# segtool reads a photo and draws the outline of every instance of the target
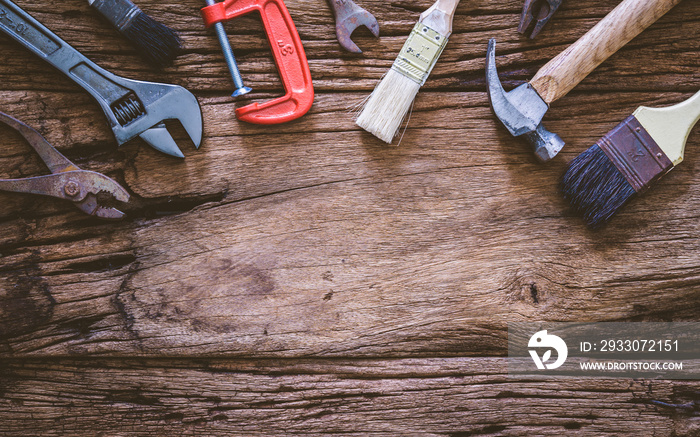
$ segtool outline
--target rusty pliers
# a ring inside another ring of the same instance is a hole
[[[127,191],[112,179],[100,173],[80,169],[57,150],[35,130],[22,122],[0,111],[0,121],[19,132],[40,156],[52,174],[41,176],[18,179],[0,179],[0,191],[38,194],[71,201],[80,209],[87,214],[106,219],[121,219],[125,214],[114,208],[100,205],[99,195],[109,196],[121,202],[127,202],[130,196]]]
[[[525,34],[531,26],[534,20],[534,25],[529,37],[533,40],[536,36],[549,21],[561,5],[563,0],[525,0],[521,17],[520,23],[518,28],[518,32]]]

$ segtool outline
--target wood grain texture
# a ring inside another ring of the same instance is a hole
[[[56,436],[73,435],[137,436],[158,435],[338,435],[361,436],[369,435],[481,436],[553,436],[570,435],[593,436],[607,435],[636,436],[664,435],[691,436],[700,432],[697,409],[658,404],[691,405],[699,399],[698,384],[685,382],[617,380],[574,380],[551,382],[521,380],[505,377],[503,363],[497,359],[426,359],[376,360],[218,360],[200,361],[164,360],[27,362],[5,364],[1,368],[9,384],[0,387],[4,396],[0,398],[0,433],[11,436],[20,428],[28,435]]]
[[[361,0],[361,5],[379,18],[382,35],[378,40],[362,30],[353,38],[366,53],[358,56],[342,52],[335,38],[332,13],[323,0],[287,2],[306,49],[317,94],[311,113],[294,122],[270,128],[236,122],[235,107],[281,95],[282,89],[258,17],[244,17],[226,25],[245,81],[255,89],[249,100],[232,102],[230,81],[214,35],[203,28],[197,1],[168,2],[138,1],[140,8],[182,32],[186,52],[163,73],[149,68],[124,39],[82,1],[16,1],[99,64],[123,76],[185,85],[198,96],[205,117],[205,138],[199,150],[184,142],[185,161],[165,157],[137,140],[117,149],[99,107],[88,95],[6,37],[0,35],[0,109],[32,125],[81,168],[102,172],[119,181],[132,195],[124,222],[106,223],[87,217],[63,201],[0,192],[0,435],[279,435],[283,433],[482,435],[626,435],[698,435],[697,410],[661,408],[650,400],[681,404],[697,400],[697,383],[628,380],[541,382],[508,379],[499,357],[505,356],[507,321],[697,320],[700,315],[700,177],[700,134],[690,134],[685,162],[599,232],[588,231],[555,191],[565,165],[638,107],[680,103],[700,89],[700,2],[685,0],[605,62],[551,109],[544,122],[568,143],[561,155],[547,165],[538,164],[525,144],[511,138],[492,116],[485,93],[484,60],[488,38],[499,39],[499,69],[506,89],[527,80],[616,6],[617,0],[568,1],[534,42],[517,34],[520,0],[461,1],[449,44],[416,100],[410,123],[399,146],[387,146],[354,125],[351,110],[365,98],[391,64],[418,17],[433,2]],[[45,173],[42,163],[15,134],[1,127],[0,177],[22,177]]]

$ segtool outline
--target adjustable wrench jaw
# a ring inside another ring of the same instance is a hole
[[[134,137],[139,136],[150,145],[161,152],[177,157],[185,158],[181,151],[163,123],[166,120],[178,120],[197,149],[200,145],[203,133],[203,122],[201,109],[197,100],[190,92],[180,86],[142,82],[121,78],[122,82],[129,85],[134,94],[141,103],[142,110],[136,117],[122,125],[117,117],[119,110],[126,111],[129,116],[128,108],[111,106],[108,118],[112,124],[112,128],[120,145]]]
[[[553,158],[564,146],[563,140],[557,135],[547,130],[541,122],[549,107],[529,83],[522,84],[510,92],[505,91],[500,81],[495,63],[495,39],[490,39],[486,61],[486,71],[487,93],[494,113],[512,135],[516,137],[524,137],[532,146],[535,154],[539,160],[545,162]]]
[[[118,144],[121,145],[139,136],[150,145],[161,152],[177,157],[185,158],[181,151],[163,123],[166,120],[179,120],[197,149],[200,145],[203,131],[203,123],[201,109],[197,100],[190,92],[180,86],[127,79],[103,70],[95,65],[92,69],[86,71],[84,75],[91,79],[83,84],[84,88],[93,95],[102,108]],[[106,80],[100,80],[100,76],[104,76]]]

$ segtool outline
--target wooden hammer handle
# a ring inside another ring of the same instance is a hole
[[[540,69],[530,83],[548,105],[564,96],[579,83],[600,64],[662,16],[682,0],[625,0],[587,33]]]

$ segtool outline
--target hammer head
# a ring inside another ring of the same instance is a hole
[[[550,160],[563,148],[564,142],[559,136],[546,130],[541,121],[548,109],[548,104],[542,99],[534,88],[528,83],[523,84],[509,92],[505,92],[499,78],[495,63],[495,39],[490,39],[486,61],[486,72],[487,90],[491,106],[495,114],[513,136],[523,136],[533,147],[536,156],[543,162]]]

